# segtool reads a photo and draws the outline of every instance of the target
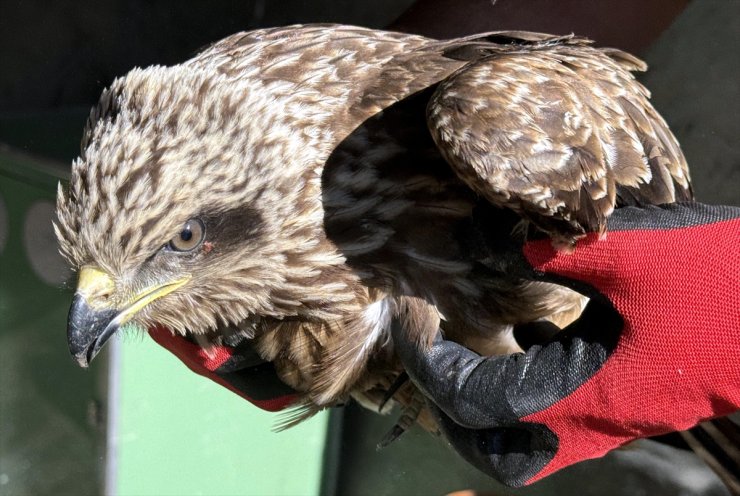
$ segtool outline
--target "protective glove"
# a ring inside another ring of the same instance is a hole
[[[554,251],[549,240],[529,241],[512,257],[527,268],[528,278],[565,284],[592,298],[580,319],[546,343],[509,356],[483,357],[439,335],[429,350],[420,349],[405,337],[400,321],[393,322],[393,341],[410,377],[430,400],[443,432],[453,447],[473,465],[509,486],[527,485],[578,461],[598,457],[634,439],[686,429],[706,419],[725,415],[740,409],[740,208],[693,204],[674,204],[660,207],[619,209],[611,216],[605,240],[594,233],[579,241],[573,254]]]
[[[175,355],[194,372],[210,379],[223,386],[262,409],[273,412],[281,410],[293,404],[298,398],[297,393],[279,379],[272,363],[264,361],[252,348],[248,339],[234,337],[235,341],[222,346],[215,346],[205,350],[199,345],[180,335],[173,335],[166,327],[155,327],[149,330],[150,336],[159,344]]]

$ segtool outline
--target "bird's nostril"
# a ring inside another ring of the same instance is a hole
[[[98,268],[93,266],[85,266],[80,270],[77,288],[77,292],[91,304],[94,306],[100,304],[107,306],[108,302],[113,298],[115,289],[115,284],[110,275]]]
[[[110,306],[110,301],[113,295],[111,291],[102,291],[90,296],[88,301],[94,306]]]

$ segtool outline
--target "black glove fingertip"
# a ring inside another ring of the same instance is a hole
[[[559,443],[556,435],[544,425],[531,423],[520,423],[515,427],[501,427],[485,429],[469,429],[456,423],[434,404],[429,404],[430,409],[435,417],[442,433],[451,445],[461,456],[478,469],[509,487],[521,487],[525,485],[543,469],[554,457],[557,452]]]

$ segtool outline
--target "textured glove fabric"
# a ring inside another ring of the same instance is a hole
[[[692,205],[672,205],[647,209],[625,208],[612,218],[606,240],[599,240],[593,234],[580,244],[573,255],[557,253],[543,241],[525,246],[525,256],[538,271],[587,282],[610,300],[624,320],[621,340],[601,369],[573,393],[546,409],[523,417],[523,421],[547,425],[558,437],[560,445],[555,457],[535,479],[580,460],[597,456],[634,439],[677,430],[684,430],[704,420],[734,412],[740,407],[740,222],[738,209]]]
[[[443,432],[456,450],[471,463],[509,486],[527,485],[572,463],[599,456],[634,439],[687,428],[705,419],[725,415],[740,408],[740,209],[689,204],[640,209],[626,208],[613,213],[605,240],[594,234],[580,241],[572,254],[555,251],[548,240],[529,242],[524,248],[524,255],[534,269],[533,278],[558,282],[580,290],[592,298],[582,317],[548,343],[531,347],[523,354],[483,358],[459,345],[438,338],[427,353],[406,340],[397,322],[393,330],[394,344],[412,379],[432,401]]]
[[[262,409],[273,412],[282,410],[295,402],[298,397],[296,392],[280,381],[272,364],[261,359],[250,347],[248,341],[232,346],[214,346],[206,350],[182,336],[173,333],[165,327],[154,327],[148,331],[154,341],[175,355],[194,372],[208,378],[221,385]]]

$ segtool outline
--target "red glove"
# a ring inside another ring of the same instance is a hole
[[[581,318],[546,344],[532,346],[526,353],[484,358],[461,346],[438,337],[430,351],[419,350],[405,336],[396,321],[393,331],[394,344],[411,378],[431,400],[442,430],[455,449],[471,463],[504,483],[515,486],[526,485],[578,461],[598,457],[634,439],[686,429],[704,420],[740,410],[740,209],[688,204],[641,209],[624,207],[610,217],[608,236],[602,241],[593,233],[578,243],[574,254],[554,252],[549,239],[527,243],[518,263],[532,265],[531,278],[552,281],[572,287],[593,298]]]
[[[266,362],[252,349],[248,340],[244,339],[229,346],[212,347],[207,351],[197,344],[180,335],[173,335],[166,327],[156,327],[149,330],[150,336],[159,344],[175,355],[194,372],[206,377],[223,386],[262,409],[273,412],[281,410],[293,404],[298,398],[297,393],[279,379],[271,362]]]

